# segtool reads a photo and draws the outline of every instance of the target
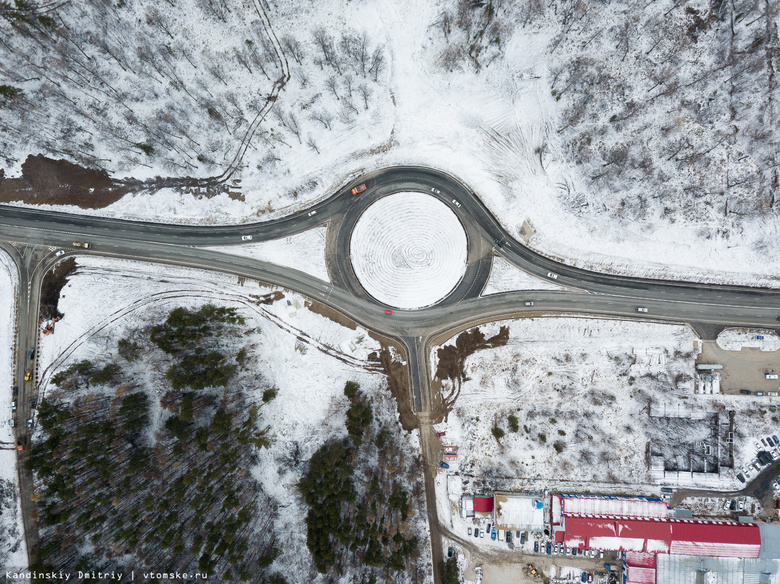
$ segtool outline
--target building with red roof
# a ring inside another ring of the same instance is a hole
[[[475,496],[473,499],[473,508],[475,513],[490,514],[493,512],[493,497],[483,497]]]

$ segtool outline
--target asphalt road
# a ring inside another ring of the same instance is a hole
[[[428,358],[431,339],[479,322],[530,315],[562,315],[571,314],[690,323],[715,331],[724,326],[752,326],[778,329],[780,312],[780,291],[623,277],[597,273],[561,264],[532,251],[510,237],[468,186],[443,173],[425,168],[397,167],[370,173],[306,210],[278,220],[234,226],[190,226],[110,219],[6,206],[0,206],[0,242],[23,244],[23,253],[11,252],[20,274],[15,374],[20,389],[19,434],[26,433],[27,402],[35,384],[24,385],[27,351],[38,341],[38,310],[42,275],[54,260],[50,247],[66,249],[68,253],[85,253],[177,265],[229,273],[288,288],[322,302],[368,328],[399,339],[406,348],[410,371],[412,406],[420,416],[422,433],[434,432],[428,418],[431,403]],[[468,263],[465,276],[450,296],[435,306],[419,310],[396,310],[391,317],[365,291],[355,277],[349,258],[349,241],[352,227],[368,205],[381,196],[404,190],[423,191],[439,198],[457,214],[466,231],[468,242]],[[242,244],[242,236],[251,235],[255,242],[287,237],[324,223],[329,226],[328,240],[335,242],[327,259],[332,284],[295,270],[260,261],[196,247]],[[494,252],[524,271],[583,292],[515,292],[479,297],[488,277]],[[31,478],[20,471],[20,483],[28,509]],[[427,493],[431,526],[439,526],[432,492]],[[439,537],[432,538],[433,558],[442,558]],[[364,193],[352,197],[350,189],[364,181],[368,188]],[[432,484],[430,473],[436,461],[425,460],[427,488]],[[89,252],[72,246],[73,241],[88,241],[93,245]],[[28,550],[38,543],[28,532]],[[25,530],[35,532],[31,523],[25,523]],[[647,313],[638,313],[638,307],[647,307]],[[535,303],[532,307],[524,306],[529,299]]]

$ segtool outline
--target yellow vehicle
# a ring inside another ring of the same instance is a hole
[[[72,245],[77,247],[81,247],[87,249],[91,248],[91,244],[88,242],[73,242]]]
[[[32,370],[28,370],[26,373],[25,377],[25,381],[29,382],[30,381],[32,380]]]

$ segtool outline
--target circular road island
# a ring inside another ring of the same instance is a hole
[[[467,241],[466,234],[457,216],[448,206],[435,197],[417,192],[399,192],[382,198],[369,206],[355,224],[350,241],[350,256],[355,275],[368,294],[381,303],[401,309],[418,309],[433,305],[447,297],[460,282],[466,270],[467,254]]]

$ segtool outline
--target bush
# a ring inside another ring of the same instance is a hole
[[[264,391],[262,395],[262,401],[265,403],[272,401],[277,395],[279,391],[275,388],[271,388]]]
[[[347,411],[346,420],[347,431],[355,446],[362,444],[364,428],[370,425],[373,419],[373,414],[370,405],[359,403],[353,403]]]
[[[519,422],[517,417],[513,415],[509,415],[508,418],[508,424],[511,431],[515,433],[519,431]]]
[[[109,383],[114,380],[114,379],[121,370],[121,366],[111,363],[93,373],[89,380],[92,383],[101,385]]]
[[[441,584],[460,584],[460,574],[456,559],[455,557],[439,562],[439,573]]]
[[[344,393],[349,399],[353,399],[359,390],[359,384],[352,381],[347,381],[344,388]]]
[[[544,442],[545,444],[547,439],[546,434],[542,433],[541,432],[538,436],[539,441],[544,444]]]
[[[128,339],[120,339],[117,344],[118,352],[121,358],[131,362],[139,359],[140,345]]]
[[[504,430],[497,426],[493,426],[492,433],[494,437],[498,440],[499,440],[505,436],[505,434]]]

